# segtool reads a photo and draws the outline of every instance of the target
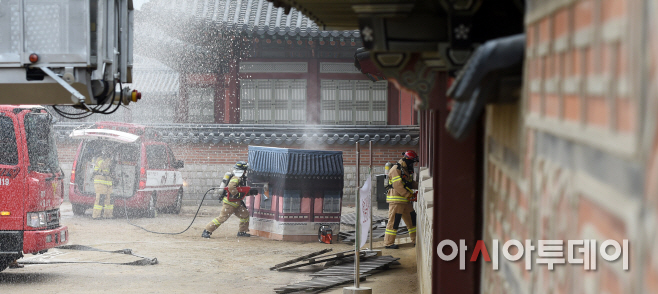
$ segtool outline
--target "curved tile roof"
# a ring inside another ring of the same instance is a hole
[[[358,30],[331,31],[323,30],[314,22],[293,7],[288,15],[284,13],[284,8],[274,7],[273,3],[263,0],[161,0],[158,6],[173,10],[178,14],[183,13],[199,22],[223,26],[251,34],[264,35],[299,36],[304,37],[308,36],[315,37],[361,37]]]
[[[248,151],[248,155],[249,169],[258,173],[269,174],[276,174],[298,176],[343,176],[343,162],[342,151],[330,151],[308,150],[268,147],[256,146],[249,146]]]
[[[243,145],[255,144],[262,145],[297,145],[304,144],[351,145],[358,141],[362,144],[370,142],[381,145],[417,145],[419,140],[419,128],[415,126],[342,126],[314,125],[307,126],[285,125],[258,125],[236,124],[208,124],[204,125],[194,124],[143,124],[148,127],[147,131],[164,142],[179,144],[210,144]],[[58,123],[54,125],[55,135],[58,140],[70,140],[68,136],[73,129],[89,127],[80,123]]]

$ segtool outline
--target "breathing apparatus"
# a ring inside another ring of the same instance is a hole
[[[384,180],[385,184],[385,189],[388,193],[388,191],[392,186],[389,181],[389,174],[391,167],[392,169],[393,164],[389,163],[391,162],[386,162],[385,167],[384,165],[385,171],[385,176]]]
[[[221,200],[228,195],[228,189],[226,189],[230,181],[233,176],[240,178],[240,186],[246,186],[246,176],[245,174],[248,168],[248,163],[244,161],[238,161],[234,166],[232,172],[226,172],[223,178],[219,188],[220,192],[219,200]],[[228,199],[234,201],[236,199]],[[244,193],[239,193],[242,194]]]
[[[228,185],[229,182],[233,175],[233,173],[231,172],[226,172],[219,187],[220,195],[219,194],[219,199],[220,201],[226,196],[227,192],[225,189]]]
[[[393,164],[388,161],[385,165],[385,188],[387,195],[389,190],[393,188],[393,186],[389,178],[389,174],[390,170],[393,166],[397,166],[398,170],[402,173],[403,183],[407,190],[411,190],[408,184],[412,181],[412,177],[414,172],[413,164],[419,161],[417,154],[412,150],[408,150],[402,154],[403,156],[401,160],[405,163],[408,175],[403,172],[402,165],[400,162]],[[413,197],[409,200],[416,201],[417,197],[417,190],[413,195]]]

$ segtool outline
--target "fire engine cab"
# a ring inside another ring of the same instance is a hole
[[[60,225],[60,206],[63,201],[63,173],[59,165],[52,127],[52,116],[43,107],[28,105],[0,105],[0,271],[5,269],[10,263],[29,253],[43,253],[48,249],[68,243],[68,228]]]

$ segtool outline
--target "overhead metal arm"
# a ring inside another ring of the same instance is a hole
[[[79,92],[71,86],[58,75],[53,72],[52,70],[45,66],[41,67],[40,68],[40,69],[68,91],[76,98],[78,99],[78,101],[72,100],[73,103],[77,103],[84,104],[86,97]]]

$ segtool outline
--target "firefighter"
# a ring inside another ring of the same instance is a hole
[[[248,166],[246,162],[242,161],[238,161],[234,167],[233,176],[231,177],[227,186],[228,190],[228,195],[223,198],[223,206],[219,216],[207,224],[202,234],[202,238],[210,238],[211,234],[234,213],[240,220],[239,231],[237,234],[238,237],[250,237],[251,235],[247,233],[249,226],[249,213],[243,200],[247,193],[239,193],[237,189],[239,187],[246,186],[246,171]]]
[[[94,167],[93,176],[94,174],[94,187],[96,195],[95,204],[94,202],[92,217],[94,219],[100,219],[102,214],[102,218],[113,218],[113,206],[111,202],[112,185],[113,181],[112,173],[114,168],[114,162],[107,147],[102,147],[100,156],[96,157],[93,161]]]
[[[388,174],[389,186],[386,202],[389,203],[389,210],[388,214],[389,218],[386,229],[384,244],[386,249],[399,249],[398,245],[394,244],[401,218],[405,222],[411,239],[415,246],[416,228],[416,214],[413,208],[413,202],[417,194],[412,190],[418,188],[418,184],[412,178],[414,172],[413,168],[413,164],[418,161],[418,156],[413,150],[409,150],[404,153],[402,158],[391,168]]]

